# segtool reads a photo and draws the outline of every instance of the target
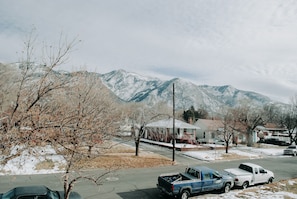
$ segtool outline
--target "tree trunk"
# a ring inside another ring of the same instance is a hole
[[[139,148],[139,140],[138,138],[135,142],[136,147],[135,156],[138,156]]]
[[[248,130],[247,133],[247,146],[251,147],[253,144],[253,137],[252,130]]]
[[[225,150],[226,154],[228,153],[229,143],[229,141],[226,142],[226,146]]]

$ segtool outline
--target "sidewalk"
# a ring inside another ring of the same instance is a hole
[[[230,160],[235,159],[252,159],[263,158],[268,156],[272,156],[280,158],[284,157],[283,153],[284,147],[277,147],[273,145],[267,145],[263,144],[258,147],[248,147],[243,145],[233,146],[229,147],[227,154],[224,145],[206,144],[197,145],[185,144],[176,143],[175,146],[176,150],[180,151],[186,156],[196,159],[206,161]],[[160,146],[165,147],[172,149],[173,145],[170,143],[159,142],[145,139],[141,139],[141,142],[147,143]]]
[[[225,146],[221,145],[217,145],[211,144],[213,145],[201,144],[197,145],[181,143],[176,143],[175,145],[175,149],[179,151],[199,151],[208,150],[221,149],[225,149]],[[160,142],[146,139],[143,138],[139,141],[146,143],[154,145],[156,145],[169,148],[171,149],[173,148],[173,144],[171,143]]]

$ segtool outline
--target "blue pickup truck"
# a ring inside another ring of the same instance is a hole
[[[158,177],[158,181],[157,186],[161,191],[163,193],[170,196],[176,196],[181,199],[187,199],[190,195],[208,191],[221,190],[224,192],[229,192],[234,185],[234,180],[231,176],[220,174],[219,172],[207,167],[203,166],[197,166],[195,167],[190,167],[186,169],[184,173],[174,173],[162,174]]]

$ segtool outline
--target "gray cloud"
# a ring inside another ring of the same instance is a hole
[[[22,43],[34,26],[40,42],[45,41],[52,43],[57,42],[62,31],[69,39],[77,37],[82,41],[77,50],[72,55],[70,62],[62,69],[73,70],[82,66],[91,71],[102,73],[121,68],[133,72],[166,78],[179,77],[199,84],[222,85],[229,84],[240,89],[247,89],[265,94],[275,99],[288,99],[297,92],[297,81],[295,77],[297,73],[296,61],[297,43],[297,2],[293,0],[284,1],[280,0],[207,0],[203,1],[191,0],[105,0],[84,2],[80,0],[43,1],[33,0],[19,1],[15,0],[1,1],[0,13],[0,39],[1,45],[6,47],[0,49],[0,62],[14,62],[18,60],[19,53],[22,49]]]

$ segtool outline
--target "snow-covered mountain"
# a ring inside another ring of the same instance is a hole
[[[99,77],[102,82],[115,96],[117,98],[124,102],[144,102],[148,105],[153,105],[160,102],[165,102],[171,107],[173,103],[173,83],[175,86],[175,108],[177,109],[188,110],[192,105],[196,109],[203,108],[210,112],[217,113],[222,107],[227,106],[233,107],[243,100],[248,100],[257,106],[263,106],[269,103],[279,104],[281,106],[285,104],[271,100],[269,97],[253,92],[240,90],[235,88],[230,85],[219,86],[197,85],[179,78],[174,78],[166,81],[156,78],[145,76],[122,70],[116,70],[103,74],[86,72],[81,71],[86,75]],[[44,66],[36,67],[32,77],[38,78],[44,71]],[[56,73],[62,75],[66,78],[69,73],[64,71],[56,71]],[[17,65],[11,65],[9,66],[18,70],[21,66]]]
[[[269,103],[277,103],[270,99],[270,98],[255,92],[245,91],[237,89],[229,85],[219,86],[197,85],[190,82],[177,78],[166,81],[161,80],[157,78],[152,78],[129,72],[122,70],[117,70],[100,75],[102,82],[114,93],[122,100],[128,102],[144,102],[150,105],[160,102],[166,102],[167,104],[172,106],[173,94],[173,83],[175,86],[175,103],[176,109],[187,109],[193,106],[197,109],[201,107],[212,112],[217,112],[222,106],[235,106],[240,101],[245,99],[250,100],[256,105],[262,106]]]

